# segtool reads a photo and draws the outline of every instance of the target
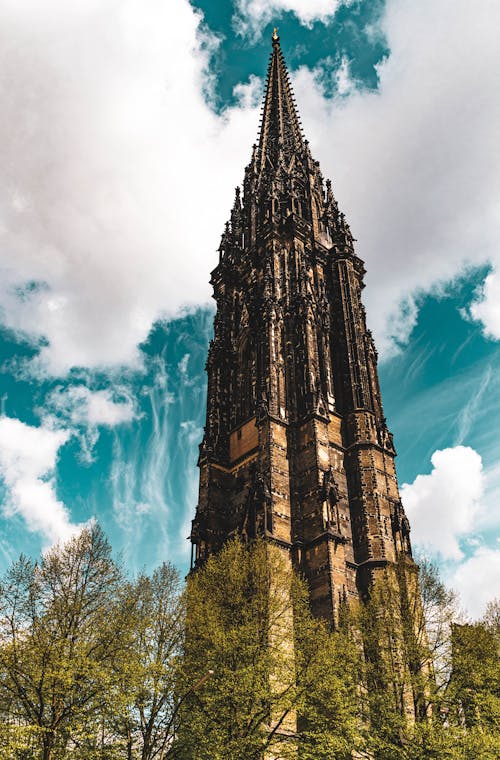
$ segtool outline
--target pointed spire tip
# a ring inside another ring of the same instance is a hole
[[[274,27],[273,31],[272,40],[273,47],[275,46],[279,46],[280,38],[278,34],[278,28]]]

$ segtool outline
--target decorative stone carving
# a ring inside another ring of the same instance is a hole
[[[260,134],[244,176],[243,191],[237,189],[230,219],[221,238],[220,261],[211,277],[217,309],[207,365],[208,395],[205,437],[200,452],[200,496],[192,533],[198,566],[232,534],[238,533],[250,540],[262,534],[296,558],[311,584],[314,613],[334,621],[339,601],[363,595],[374,572],[402,555],[411,558],[409,525],[398,496],[392,437],[385,422],[378,384],[377,355],[361,299],[365,264],[355,255],[353,235],[336,202],[330,181],[325,183],[302,132],[279,42],[275,39],[271,56]],[[231,460],[230,450],[240,452]]]

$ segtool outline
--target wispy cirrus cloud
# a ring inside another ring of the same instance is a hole
[[[487,390],[490,385],[492,377],[492,370],[491,365],[487,365],[472,395],[468,398],[467,402],[458,415],[457,424],[458,429],[455,441],[455,445],[461,445],[469,434],[480,410],[482,401]]]
[[[205,401],[206,382],[204,369],[206,350],[212,331],[213,309],[203,309],[166,326],[157,345],[157,351],[147,359],[147,375],[143,380],[138,400],[140,413],[132,426],[115,429],[110,474],[110,500],[115,520],[123,532],[123,550],[129,566],[136,569],[144,563],[144,544],[148,544],[149,560],[160,561],[168,557],[186,570],[189,559],[188,535],[197,500],[198,476],[196,465],[206,412]]]

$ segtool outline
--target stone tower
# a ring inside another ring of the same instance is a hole
[[[334,622],[341,601],[364,594],[374,575],[404,555],[412,566],[408,521],[400,500],[395,471],[393,441],[383,413],[377,370],[377,354],[361,300],[365,267],[355,253],[351,231],[304,138],[279,40],[274,32],[259,138],[245,172],[242,194],[237,187],[233,209],[220,243],[220,260],[211,277],[217,307],[214,330],[207,361],[208,391],[206,428],[199,456],[200,478],[199,502],[191,533],[197,567],[229,537],[238,534],[250,539],[260,535],[281,547],[308,580],[314,613]]]

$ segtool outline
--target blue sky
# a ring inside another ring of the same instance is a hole
[[[291,0],[124,0],[75,0],[70,6],[59,0],[0,2],[0,43],[4,64],[0,79],[5,107],[0,132],[0,323],[0,500],[0,568],[23,552],[33,555],[97,517],[131,573],[170,558],[184,571],[189,561],[188,525],[196,507],[196,456],[203,429],[206,392],[204,366],[213,317],[208,281],[220,235],[254,141],[273,24],[278,25],[306,135],[350,222],[368,271],[365,302],[380,352],[380,373],[385,409],[398,451],[398,473],[416,547],[436,559],[471,615],[478,615],[500,586],[499,508],[500,480],[500,306],[499,261],[500,173],[496,149],[500,118],[495,86],[500,56],[494,32],[500,11],[490,0],[377,1]]]

